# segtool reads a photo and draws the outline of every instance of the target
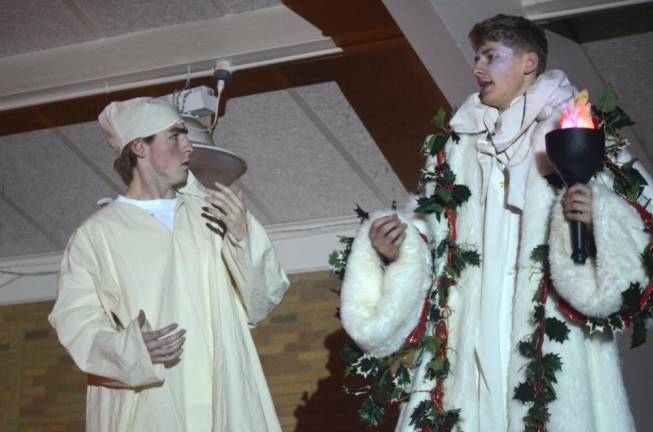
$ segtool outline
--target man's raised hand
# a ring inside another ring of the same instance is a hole
[[[244,203],[242,191],[235,193],[228,187],[216,182],[216,189],[207,189],[209,194],[205,199],[209,206],[203,207],[204,213],[201,215],[208,220],[207,226],[215,232],[219,230],[210,224],[217,224],[237,241],[243,240],[247,234],[247,224],[246,211]]]
[[[376,219],[372,224],[369,233],[369,237],[372,245],[375,250],[388,261],[392,262],[398,258],[400,247],[406,236],[406,231],[407,225],[400,220],[398,216],[395,214]]]

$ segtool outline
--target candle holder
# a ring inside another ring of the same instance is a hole
[[[566,185],[570,187],[577,183],[586,184],[601,165],[605,149],[605,137],[602,129],[594,129],[573,127],[555,130],[546,134],[545,138],[547,155],[552,164]],[[587,257],[587,225],[577,221],[571,221],[572,251],[571,259],[577,264],[585,264]]]

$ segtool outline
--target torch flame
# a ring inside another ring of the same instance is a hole
[[[567,104],[567,105],[561,116],[560,123],[561,128],[583,128],[596,129],[591,114],[591,105],[588,101],[589,95],[587,90],[581,90],[575,98],[574,100]]]

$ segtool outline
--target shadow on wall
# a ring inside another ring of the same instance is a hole
[[[295,432],[312,432],[324,430],[335,432],[368,431],[393,432],[398,413],[391,412],[380,427],[372,429],[364,426],[359,419],[358,411],[363,399],[346,394],[343,390],[343,386],[355,387],[364,384],[352,378],[344,376],[344,363],[340,356],[340,352],[343,347],[353,343],[344,330],[340,329],[326,337],[324,344],[329,353],[328,361],[326,367],[329,372],[329,376],[318,381],[317,390],[309,397],[306,391],[302,396],[303,404],[298,407],[294,413],[297,420]]]

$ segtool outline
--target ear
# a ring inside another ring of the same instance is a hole
[[[532,52],[527,52],[524,56],[525,65],[524,74],[528,75],[536,73],[539,65],[539,57],[536,53],[531,51]]]
[[[146,145],[144,141],[142,139],[138,138],[133,140],[128,144],[131,148],[132,152],[139,158],[144,158],[145,156],[145,149]]]

